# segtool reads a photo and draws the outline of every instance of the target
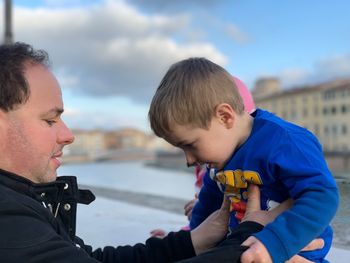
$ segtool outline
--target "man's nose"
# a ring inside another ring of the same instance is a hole
[[[62,120],[62,125],[60,131],[59,130],[58,140],[60,144],[66,145],[70,144],[74,142],[74,136],[72,132],[66,125]]]

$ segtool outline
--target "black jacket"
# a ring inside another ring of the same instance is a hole
[[[78,190],[76,178],[71,176],[59,177],[55,182],[44,184],[35,184],[24,178],[0,169],[0,262],[5,263],[15,262],[36,263],[40,262],[47,263],[72,262],[76,263],[83,262],[112,262],[116,263],[141,262],[172,262],[191,257],[195,255],[189,232],[183,231],[171,233],[164,239],[152,238],[148,239],[145,244],[137,244],[133,246],[106,247],[102,249],[92,250],[91,246],[85,245],[82,240],[75,236],[77,203],[90,204],[96,197],[88,190]]]

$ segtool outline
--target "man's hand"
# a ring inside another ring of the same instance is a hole
[[[247,209],[244,217],[242,221],[254,221],[259,223],[265,225],[273,221],[278,215],[287,210],[292,206],[293,202],[291,199],[287,200],[279,205],[273,209],[269,211],[262,211],[260,205],[260,192],[259,188],[255,185],[250,185],[248,192],[248,198]],[[243,246],[248,246],[249,248],[242,254],[241,259],[241,263],[268,263],[272,262],[271,256],[265,246],[255,237],[252,236],[242,243]],[[309,251],[323,248],[325,242],[321,239],[315,239],[306,246],[302,251]],[[286,262],[290,263],[309,263],[312,262],[300,256],[296,255]]]
[[[241,258],[241,262],[244,263],[258,263],[256,262],[264,263],[272,263],[272,260],[270,255],[266,248],[259,240],[252,236],[250,236],[247,240],[242,243],[242,246],[248,246],[249,248],[242,254]]]
[[[249,246],[249,249],[244,252],[241,257],[241,262],[244,263],[260,263],[258,262],[264,263],[268,263],[272,262],[272,260],[266,248],[259,240],[252,236],[242,243],[242,245],[247,246]],[[323,248],[324,244],[324,240],[322,239],[315,239],[306,246],[302,251],[309,251]],[[295,255],[285,263],[312,263],[312,261],[310,261],[298,255]]]
[[[289,199],[280,204],[276,207],[275,208],[268,211],[261,210],[260,201],[260,191],[258,186],[256,185],[250,185],[248,189],[248,200],[245,214],[242,220],[242,222],[247,221],[254,221],[261,224],[265,226],[267,224],[271,222],[279,215],[283,212],[287,210],[292,206],[293,202],[291,199]]]
[[[228,229],[230,201],[225,197],[224,198],[221,208],[213,213],[195,229],[191,231],[192,242],[197,256],[202,253],[215,246],[219,242],[224,239]]]
[[[167,232],[165,230],[161,229],[155,229],[151,231],[150,232],[150,236],[153,237],[164,238],[167,234]]]

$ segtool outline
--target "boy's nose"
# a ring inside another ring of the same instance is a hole
[[[189,153],[185,151],[185,155],[187,163],[188,168],[189,167],[192,166],[196,164],[196,161],[194,157]]]

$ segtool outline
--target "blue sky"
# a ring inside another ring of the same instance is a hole
[[[50,53],[53,64],[53,68],[62,86],[66,110],[64,117],[70,127],[90,129],[96,128],[115,129],[128,126],[148,131],[147,113],[150,100],[161,78],[169,66],[176,61],[192,56],[201,56],[206,57],[225,67],[229,72],[243,80],[252,89],[257,78],[274,76],[280,78],[283,87],[287,88],[326,81],[338,78],[350,78],[350,2],[345,0],[328,1],[304,0],[285,1],[269,0],[262,1],[208,0],[179,0],[175,1],[157,0],[131,0],[127,1],[113,0],[93,1],[59,0],[13,0],[14,32],[15,40],[31,43],[37,48],[43,48]],[[3,20],[0,24],[3,29]]]

